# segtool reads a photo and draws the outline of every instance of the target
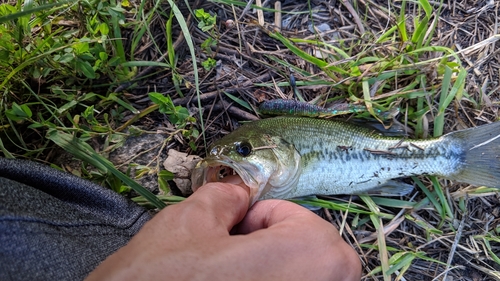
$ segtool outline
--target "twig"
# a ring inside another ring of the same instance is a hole
[[[282,24],[281,4],[281,2],[280,1],[276,1],[274,7],[276,11],[275,12],[275,25],[278,30],[281,30]]]
[[[242,110],[223,100],[221,102],[224,108],[225,109],[232,115],[242,120],[249,120],[253,121],[261,119],[256,116],[243,110]]]
[[[369,152],[375,155],[396,155],[396,153],[390,152],[392,151],[382,150],[377,150],[366,148],[364,148],[364,150]]]
[[[467,198],[463,201],[465,201],[465,210],[463,214],[462,213],[462,218],[459,226],[455,236],[454,242],[451,247],[447,261],[445,272],[442,279],[443,281],[446,280],[447,275],[452,261],[458,244],[462,235],[462,233],[465,223],[465,219],[467,216],[467,202],[468,202]]]
[[[264,21],[263,10],[260,8],[262,8],[262,4],[261,0],[256,0],[257,12],[258,23],[260,26],[264,26]]]
[[[251,87],[254,83],[268,81],[271,77],[274,74],[267,72],[264,74],[259,76],[252,79],[250,79],[244,82],[240,85],[236,87],[230,88],[225,88],[217,90],[201,95],[200,96],[200,101],[203,103],[213,100],[222,90],[229,93],[233,93],[242,88]],[[193,97],[189,96],[190,97],[178,98],[173,100],[174,105],[186,105],[191,102]]]
[[[352,15],[355,22],[359,29],[361,35],[362,35],[366,32],[365,31],[364,27],[357,13],[354,9],[351,4],[348,0],[343,0],[342,3]]]

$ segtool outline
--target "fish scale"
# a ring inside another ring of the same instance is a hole
[[[394,184],[394,179],[417,175],[434,175],[471,184],[500,188],[500,121],[490,124],[450,133],[439,138],[418,140],[387,137],[375,130],[343,121],[286,116],[259,120],[245,124],[213,144],[207,157],[196,166],[192,179],[194,190],[206,182],[219,179],[211,172],[210,167],[226,166],[232,168],[251,189],[252,204],[258,199],[273,198],[289,198],[317,194],[325,195],[342,194],[362,194],[376,189],[399,196],[407,186]]]
[[[401,142],[401,138],[387,138],[366,128],[335,120],[310,119],[306,127],[299,125],[299,119],[293,118],[277,118],[263,120],[256,125],[264,131],[271,131],[294,145],[301,156],[303,166],[303,170],[297,186],[290,194],[291,198],[313,194],[350,194],[363,192],[380,186],[391,179],[426,174],[431,174],[449,178],[459,169],[461,150],[458,145],[440,139],[428,140],[414,140]],[[391,152],[391,154],[385,153],[377,154],[373,151]],[[419,148],[409,144],[416,144]],[[394,147],[399,144],[399,148]]]

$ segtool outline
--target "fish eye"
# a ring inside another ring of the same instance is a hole
[[[252,148],[250,144],[246,142],[239,142],[235,144],[235,149],[237,153],[244,157],[248,156],[252,151]]]

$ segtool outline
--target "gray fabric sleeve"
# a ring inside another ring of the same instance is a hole
[[[127,243],[151,217],[146,210],[112,191],[72,175],[33,162],[0,158],[0,280],[82,280],[105,258]]]

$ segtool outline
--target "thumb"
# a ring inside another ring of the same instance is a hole
[[[248,210],[249,204],[249,189],[241,181],[237,179],[226,179],[227,182],[218,182],[208,183],[198,189],[196,192],[183,202],[177,205],[179,212],[186,216],[186,220],[195,222],[194,228],[198,227],[203,229],[201,233],[206,233],[210,229],[220,229],[225,231],[226,233],[242,220]]]

